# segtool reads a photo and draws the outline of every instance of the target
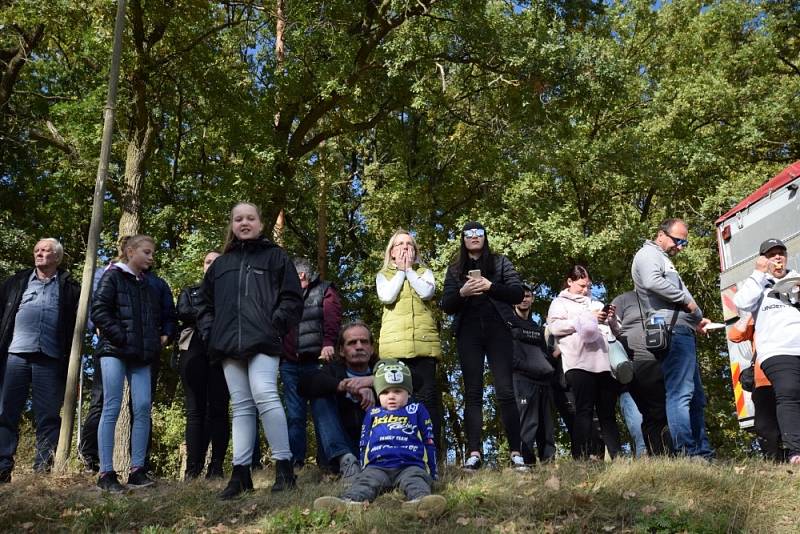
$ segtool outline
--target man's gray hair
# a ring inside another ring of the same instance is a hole
[[[63,246],[57,239],[50,237],[40,238],[36,243],[37,245],[42,242],[47,242],[51,244],[52,248],[56,255],[58,264],[60,264],[62,260],[64,255],[64,251]]]
[[[302,273],[306,273],[306,278],[311,278],[313,272],[313,268],[310,261],[305,258],[297,256],[293,258],[293,262],[296,270],[298,274]]]

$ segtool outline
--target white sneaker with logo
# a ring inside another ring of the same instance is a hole
[[[511,468],[519,472],[526,472],[530,471],[530,467],[524,463],[524,458],[519,454],[511,456]]]
[[[467,459],[463,465],[464,470],[473,472],[479,470],[482,464],[481,456],[470,455]]]

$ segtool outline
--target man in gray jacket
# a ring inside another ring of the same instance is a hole
[[[710,458],[714,455],[707,438],[704,420],[704,408],[706,404],[696,352],[696,333],[705,333],[705,327],[710,321],[704,318],[693,297],[682,281],[670,258],[675,256],[688,245],[688,227],[682,219],[666,219],[659,226],[656,238],[645,242],[633,259],[632,276],[636,292],[647,320],[662,320],[668,325],[672,323],[673,317],[677,313],[669,350],[661,361],[666,391],[666,408],[669,427],[677,454]]]

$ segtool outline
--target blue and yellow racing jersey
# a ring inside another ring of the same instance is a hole
[[[365,416],[360,439],[360,452],[362,468],[371,465],[386,468],[402,468],[415,465],[428,470],[432,478],[436,479],[436,451],[433,438],[432,419],[422,403],[411,403],[397,410],[389,410],[379,407],[372,408]]]

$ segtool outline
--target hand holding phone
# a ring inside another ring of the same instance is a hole
[[[476,270],[472,270],[468,271],[468,277],[470,278],[477,279],[481,278],[481,273],[480,269],[474,269]]]

